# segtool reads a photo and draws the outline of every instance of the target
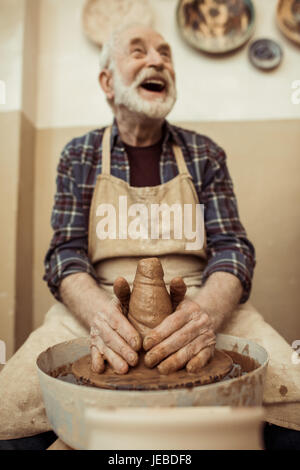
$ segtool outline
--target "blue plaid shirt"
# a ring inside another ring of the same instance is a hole
[[[208,261],[202,277],[203,284],[213,272],[224,271],[233,274],[241,281],[243,288],[242,304],[249,298],[255,261],[255,249],[248,239],[244,228],[240,221],[232,183],[226,164],[226,154],[219,146],[206,136],[172,125],[166,121],[160,166],[161,184],[168,182],[179,173],[172,149],[172,141],[180,146],[189,171],[192,177],[200,203],[205,205],[204,213],[207,242],[207,251]],[[65,146],[62,152],[57,171],[57,188],[51,222],[54,233],[50,246],[45,258],[45,280],[54,296],[59,300],[59,286],[62,279],[71,274],[79,272],[87,272],[98,281],[97,276],[88,256],[88,229],[90,205],[97,176],[101,173],[102,159],[102,139],[105,128],[91,131],[81,137],[75,138]],[[111,174],[130,183],[130,169],[127,155],[119,135],[116,120],[112,125],[111,146]]]

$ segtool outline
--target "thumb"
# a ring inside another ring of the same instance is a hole
[[[92,345],[91,348],[91,370],[99,374],[103,373],[105,369],[104,357],[102,353],[100,353],[95,345]]]
[[[186,292],[187,288],[184,281],[181,277],[176,277],[171,280],[170,285],[170,294],[173,310],[174,311],[175,311],[180,302],[184,299]]]
[[[114,282],[113,289],[116,296],[119,300],[121,304],[123,312],[126,316],[127,316],[129,308],[129,304],[131,292],[130,291],[130,287],[126,279],[122,277],[118,277]]]

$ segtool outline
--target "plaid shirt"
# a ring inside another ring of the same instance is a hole
[[[160,173],[161,183],[166,183],[178,174],[177,164],[172,149],[172,142],[177,143],[181,149],[201,204],[205,205],[204,213],[206,232],[208,261],[202,277],[203,284],[213,272],[220,271],[231,273],[239,278],[243,287],[242,303],[249,298],[255,260],[255,251],[239,219],[237,204],[233,189],[233,185],[226,164],[226,154],[219,146],[206,136],[171,125],[166,120],[162,154],[160,161]],[[87,255],[89,211],[97,176],[101,173],[103,128],[94,130],[69,142],[62,151],[57,174],[57,189],[51,221],[54,233],[50,246],[45,258],[45,280],[54,296],[60,300],[58,288],[62,279],[75,272],[87,272],[97,280],[97,275]],[[113,122],[111,140],[111,174],[130,183],[130,170],[127,156],[117,128],[116,121]]]

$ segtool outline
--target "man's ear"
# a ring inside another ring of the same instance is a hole
[[[100,72],[99,77],[99,83],[109,101],[110,99],[111,101],[114,97],[113,82],[113,78],[112,73],[109,69],[104,69]]]

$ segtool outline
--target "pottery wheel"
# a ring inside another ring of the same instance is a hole
[[[208,384],[219,381],[229,373],[233,366],[233,362],[230,356],[219,350],[215,350],[214,356],[209,363],[196,374],[189,373],[184,369],[168,375],[161,375],[156,367],[152,369],[146,368],[143,362],[143,352],[141,355],[139,363],[136,367],[130,369],[128,373],[124,375],[119,375],[114,372],[107,363],[105,373],[98,374],[91,371],[91,356],[87,355],[74,362],[72,366],[72,372],[79,381],[84,384],[106,389],[123,390],[160,390],[178,388],[185,388]]]

